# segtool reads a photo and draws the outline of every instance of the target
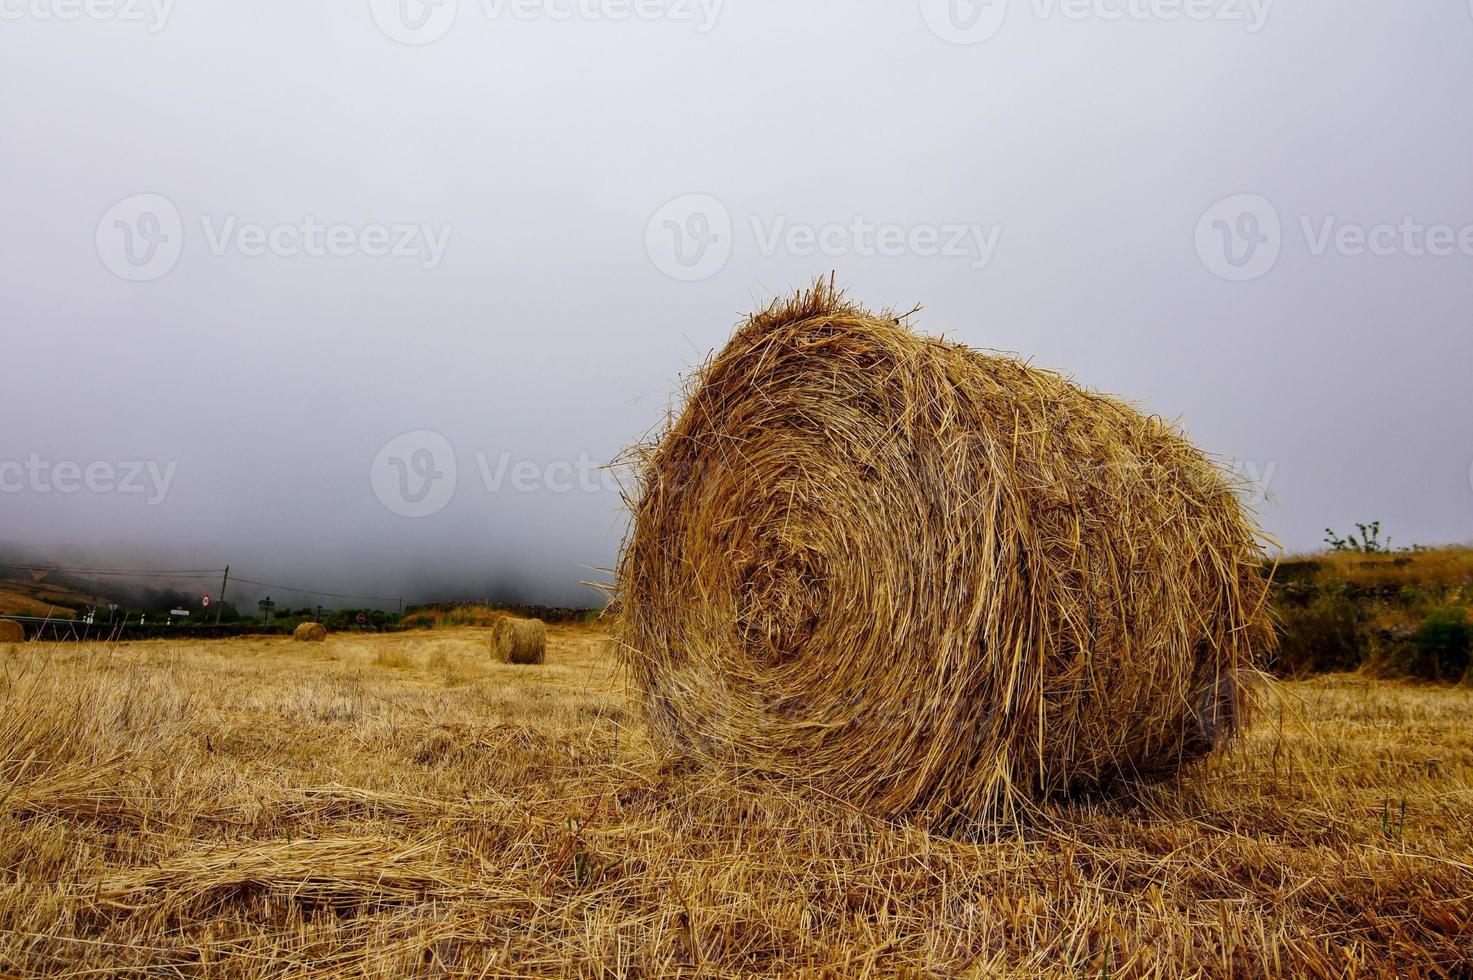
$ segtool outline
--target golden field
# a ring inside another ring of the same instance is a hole
[[[1265,688],[1259,718],[1246,741],[1176,780],[1107,798],[1051,804],[1016,824],[978,827],[969,839],[934,835],[917,826],[873,821],[793,785],[696,768],[654,752],[601,634],[583,626],[552,626],[545,666],[509,667],[489,658],[489,629],[463,628],[391,635],[332,635],[324,645],[279,639],[0,647],[0,975],[106,976],[909,976],[1470,976],[1473,948],[1473,691],[1332,676]]]

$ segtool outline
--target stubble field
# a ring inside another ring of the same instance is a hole
[[[970,840],[869,819],[793,785],[694,768],[654,751],[601,633],[584,626],[553,627],[546,666],[513,667],[490,660],[487,630],[463,628],[378,636],[335,635],[322,645],[278,639],[0,647],[0,974],[184,976],[997,976],[1469,975],[1473,940],[1473,691],[1332,677],[1271,687],[1249,738],[1180,779],[1104,799],[1049,804],[1016,826],[979,826]]]

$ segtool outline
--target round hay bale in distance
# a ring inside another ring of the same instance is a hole
[[[15,621],[0,619],[0,643],[19,643],[24,642],[26,638],[24,628],[21,624]]]
[[[314,622],[303,622],[297,626],[293,632],[293,640],[299,642],[324,642],[327,638],[328,632],[322,624]]]
[[[547,632],[545,623],[540,620],[506,616],[496,622],[492,630],[492,650],[497,659],[507,664],[534,665],[544,663]]]
[[[877,815],[908,815],[933,824],[1001,813],[1047,796],[1105,786],[1121,778],[1169,774],[1240,727],[1243,708],[1239,679],[1270,647],[1260,536],[1225,473],[1164,421],[1020,361],[917,335],[893,315],[873,315],[822,284],[749,319],[693,379],[683,410],[656,442],[634,451],[633,521],[618,562],[618,648],[644,703],[654,738],[669,750],[800,779]]]

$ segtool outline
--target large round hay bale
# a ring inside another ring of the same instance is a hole
[[[328,632],[322,624],[314,622],[303,622],[297,626],[293,632],[293,639],[298,642],[324,642],[327,638]]]
[[[695,377],[682,411],[663,435],[634,454],[640,480],[630,502],[634,519],[619,560],[619,649],[643,698],[654,737],[669,749],[801,779],[872,812],[943,821],[998,812],[1044,796],[1105,785],[1121,777],[1167,774],[1239,727],[1242,708],[1237,679],[1270,645],[1258,533],[1223,471],[1165,422],[1016,360],[917,335],[892,316],[873,316],[823,285],[751,318]]]
[[[540,620],[505,616],[496,622],[492,630],[492,650],[496,657],[504,663],[530,665],[544,663],[547,631],[545,623]]]
[[[25,631],[21,624],[12,620],[0,620],[0,643],[19,643],[25,641]]]

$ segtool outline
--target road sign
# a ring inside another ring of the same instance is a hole
[[[190,614],[188,610],[176,608],[171,611],[170,615],[178,617],[188,617]]]
[[[208,608],[211,604],[212,600],[210,594],[204,594],[202,598],[202,608]]]
[[[367,622],[367,618],[365,614],[359,613],[356,618],[356,621],[360,624],[364,624]]]

